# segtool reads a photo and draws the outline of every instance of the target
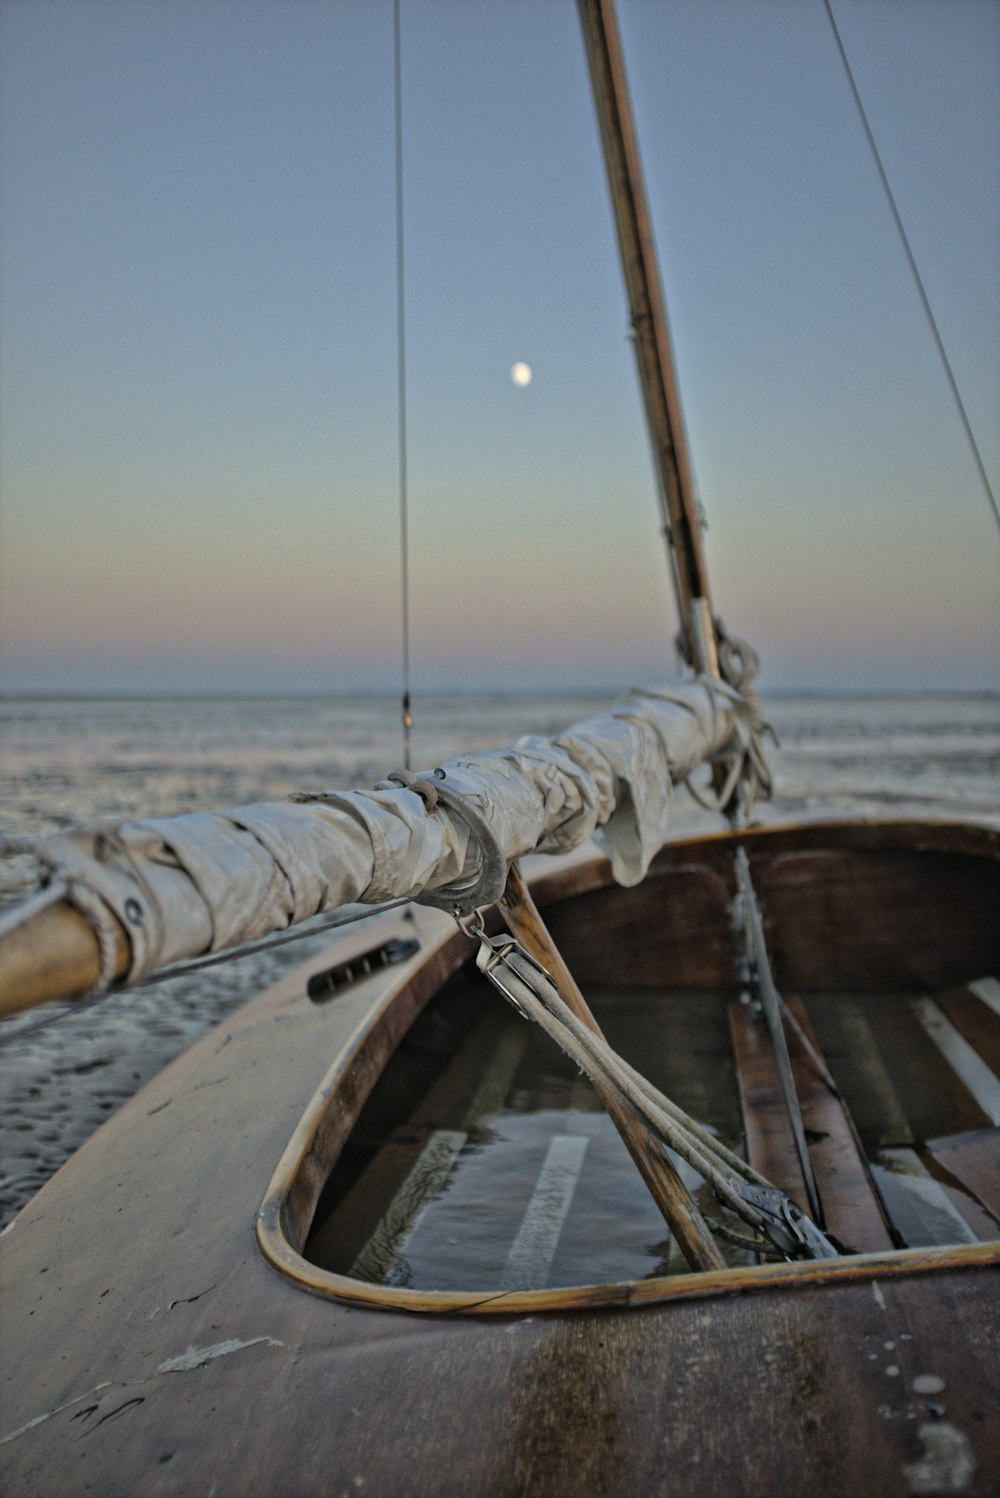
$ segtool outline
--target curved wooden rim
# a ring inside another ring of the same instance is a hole
[[[912,819],[844,818],[830,820],[802,821],[761,824],[741,829],[737,836],[748,844],[788,844],[788,852],[821,833],[830,848],[883,848],[889,846],[927,851],[954,852],[995,858],[1000,856],[1000,825],[949,819],[918,821]],[[567,869],[538,871],[529,881],[535,902],[541,907],[568,894],[608,887],[614,883],[610,859],[600,856]],[[726,828],[668,842],[652,860],[647,879],[683,855],[692,857],[724,848],[737,835]],[[565,888],[571,873],[574,877],[572,891]]]
[[[314,1267],[289,1248],[269,1207],[263,1207],[257,1223],[257,1241],[267,1261],[309,1293],[371,1308],[437,1315],[519,1315],[616,1308],[622,1309],[713,1296],[810,1286],[833,1282],[873,1280],[945,1270],[971,1269],[1000,1264],[1000,1241],[953,1247],[904,1250],[835,1260],[775,1264],[636,1281],[541,1290],[461,1292],[429,1291],[373,1285]]]
[[[946,1269],[972,1269],[1000,1263],[1000,1241],[860,1255],[833,1261],[773,1264],[616,1283],[518,1291],[434,1291],[375,1285],[316,1267],[300,1254],[320,1192],[386,1062],[386,1026],[399,1033],[389,1037],[388,1055],[439,986],[471,956],[472,949],[465,937],[442,922],[436,936],[403,968],[346,1041],[302,1115],[273,1173],[256,1219],[256,1241],[266,1261],[308,1293],[367,1307],[442,1315],[507,1315],[637,1306],[717,1295],[926,1273]],[[1000,845],[1000,829],[960,822],[922,823],[865,819],[758,827],[738,835],[762,842],[832,834],[837,845],[862,845],[874,837],[884,848],[887,832],[898,845],[995,855]],[[607,859],[597,858],[543,876],[532,884],[541,904],[613,883]],[[657,858],[664,861],[731,840],[735,834],[725,831],[669,844]],[[347,1078],[356,1071],[370,1074],[355,1091],[353,1107],[338,1097]]]

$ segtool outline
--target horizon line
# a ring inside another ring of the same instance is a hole
[[[219,700],[362,698],[373,700],[400,701],[400,690],[340,687],[322,688],[206,688],[146,689],[125,687],[99,688],[0,687],[0,700],[22,699],[41,700],[53,699],[86,701],[111,699],[145,701],[168,700]],[[912,687],[889,686],[827,687],[804,685],[758,689],[764,698],[815,697],[839,698],[912,697],[1000,697],[1000,686]],[[414,700],[442,697],[534,697],[582,695],[589,696],[621,696],[629,690],[642,690],[642,686],[634,687],[571,684],[557,687],[454,686],[436,687],[412,693]],[[659,683],[650,683],[654,690]]]

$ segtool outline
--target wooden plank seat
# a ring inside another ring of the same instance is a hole
[[[820,1075],[798,1037],[790,1030],[786,1031],[796,1089],[827,1230],[847,1248],[859,1253],[889,1250],[894,1245],[867,1164],[843,1106]],[[754,1019],[748,1006],[737,1002],[730,1007],[729,1015],[750,1164],[808,1210],[808,1202],[781,1088],[778,1071],[766,1025]],[[787,1004],[812,1045],[819,1050],[802,1003],[792,996]]]

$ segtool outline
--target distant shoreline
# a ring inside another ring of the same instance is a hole
[[[0,689],[0,701],[112,701],[116,702],[301,700],[308,701],[331,699],[397,702],[400,692],[389,689],[367,690],[362,688],[225,690],[187,689],[146,691],[127,689],[88,690],[70,689]],[[761,696],[770,700],[803,699],[967,699],[1000,700],[1000,687],[917,688],[847,687],[828,688],[804,687],[761,688]],[[438,687],[414,693],[415,701],[448,698],[538,698],[575,696],[613,698],[623,696],[626,686],[581,686],[573,684],[547,687]]]

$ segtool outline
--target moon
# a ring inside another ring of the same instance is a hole
[[[525,387],[531,382],[533,375],[531,367],[526,362],[518,361],[511,368],[511,378],[514,384],[519,387]]]

